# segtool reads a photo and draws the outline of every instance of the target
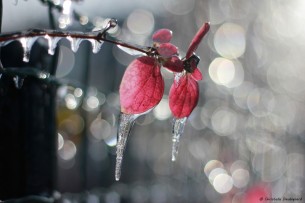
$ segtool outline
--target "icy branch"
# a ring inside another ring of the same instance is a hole
[[[13,41],[19,41],[24,49],[24,55],[23,60],[28,63],[29,58],[29,54],[32,46],[36,40],[40,37],[42,37],[48,40],[49,48],[49,54],[53,54],[59,40],[64,38],[70,41],[71,45],[71,49],[76,52],[80,44],[84,40],[89,40],[92,44],[94,54],[99,51],[103,42],[107,42],[115,44],[119,46],[128,48],[146,54],[150,53],[150,47],[142,47],[135,45],[130,44],[117,40],[109,39],[106,34],[107,30],[108,30],[114,26],[114,20],[110,20],[108,26],[102,30],[98,32],[87,32],[65,31],[48,30],[34,29],[28,30],[26,31],[3,34],[0,35],[0,46],[4,46],[8,44]]]

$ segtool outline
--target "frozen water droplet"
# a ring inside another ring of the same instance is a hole
[[[120,178],[121,174],[121,168],[123,156],[126,145],[127,139],[130,133],[130,132],[135,120],[139,115],[140,114],[127,114],[121,113],[120,117],[119,126],[118,137],[118,141],[116,147],[116,159],[115,174],[115,178],[117,182]]]
[[[54,55],[55,49],[59,40],[62,38],[58,37],[52,37],[48,35],[45,35],[45,37],[48,41],[48,47],[49,45],[48,52],[50,55]]]
[[[100,42],[96,40],[92,39],[88,41],[90,41],[91,42],[92,46],[92,51],[94,54],[98,53],[101,48],[101,47],[103,44],[103,42]]]
[[[176,161],[178,153],[178,150],[180,138],[183,133],[185,124],[187,119],[187,117],[183,117],[185,118],[178,118],[180,119],[174,118],[173,120],[172,137],[172,161]]]
[[[37,39],[39,37],[22,37],[24,38],[20,38],[19,41],[21,44],[24,52],[23,57],[23,61],[25,62],[29,62],[30,54],[30,53],[32,46]]]
[[[113,28],[117,26],[117,20],[115,19],[110,19],[108,23],[110,28]]]
[[[71,49],[73,52],[77,52],[78,49],[80,44],[83,40],[84,39],[78,38],[73,38],[70,36],[69,36],[66,38],[70,41],[71,45]]]
[[[181,72],[175,73],[174,75],[174,79],[176,83],[175,82],[176,86],[177,87],[178,87],[180,82],[181,77],[185,75],[185,72],[183,71]]]
[[[23,85],[24,80],[25,79],[21,77],[17,75],[17,77],[16,75],[13,79],[15,84],[15,86],[17,89],[21,89]]]

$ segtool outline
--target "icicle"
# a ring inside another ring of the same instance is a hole
[[[21,89],[23,85],[24,80],[25,79],[17,75],[13,78],[15,85],[15,86],[17,89]]]
[[[69,36],[66,38],[70,41],[71,45],[71,49],[73,52],[77,52],[78,49],[80,44],[83,40],[84,39],[78,38],[73,38],[70,36]]]
[[[19,40],[23,48],[24,53],[23,57],[23,61],[25,62],[29,62],[30,54],[30,53],[32,46],[37,39],[39,37],[22,37],[24,38],[20,38]]]
[[[49,45],[48,52],[50,55],[54,55],[55,49],[59,40],[62,38],[58,37],[52,37],[48,35],[45,35],[45,37],[48,41],[48,47]]]
[[[94,54],[98,53],[101,48],[101,47],[103,44],[103,42],[100,42],[96,40],[92,39],[88,41],[90,41],[91,42],[92,46],[92,51]]]
[[[116,147],[116,159],[115,174],[115,178],[117,182],[120,178],[121,174],[121,168],[123,156],[126,145],[127,139],[130,133],[131,127],[133,126],[135,119],[140,115],[138,114],[127,114],[121,113],[120,117],[119,126],[118,137],[118,141]]]
[[[185,124],[187,119],[187,117],[182,118],[178,119],[174,118],[173,120],[172,137],[172,161],[176,161],[178,153],[178,150],[180,137],[183,133]]]

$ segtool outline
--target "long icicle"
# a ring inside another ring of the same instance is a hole
[[[185,118],[178,118],[180,119],[175,118],[173,119],[172,132],[172,161],[176,161],[178,153],[179,144],[180,138],[183,133],[185,124],[186,123],[187,117],[183,117]]]
[[[135,114],[134,115],[121,113],[120,117],[118,135],[118,141],[116,147],[116,160],[115,173],[115,177],[116,181],[119,181],[121,175],[121,171],[122,163],[124,152],[129,134],[130,134],[130,132],[135,120],[139,115]]]

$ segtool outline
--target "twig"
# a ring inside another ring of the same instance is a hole
[[[17,40],[23,38],[44,37],[48,36],[51,37],[67,38],[68,37],[80,39],[95,40],[100,42],[101,41],[107,42],[138,51],[148,55],[151,51],[151,47],[142,47],[138,45],[135,45],[124,42],[123,41],[108,39],[105,34],[104,31],[100,32],[85,32],[63,31],[49,30],[35,29],[31,29],[23,32],[17,32],[5,34],[1,34],[0,37],[0,46],[2,45],[3,46],[15,40]]]

